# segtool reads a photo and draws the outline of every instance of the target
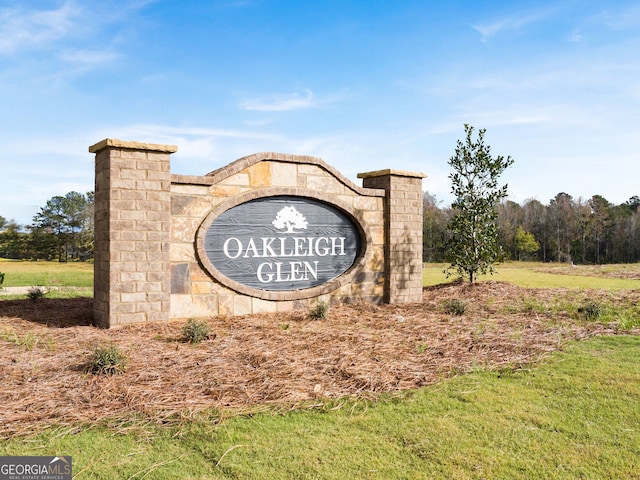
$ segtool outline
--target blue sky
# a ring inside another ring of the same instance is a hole
[[[172,156],[172,173],[200,175],[254,152],[271,151],[319,156],[359,184],[356,173],[387,168],[425,172],[424,188],[447,205],[451,202],[448,159],[453,155],[457,139],[464,138],[464,123],[487,129],[485,139],[495,155],[511,155],[516,162],[501,178],[509,187],[510,199],[521,203],[531,197],[546,203],[560,191],[585,200],[598,193],[616,205],[640,193],[640,5],[635,1],[438,1],[174,0],[80,0],[0,1],[0,215],[26,225],[51,196],[93,190],[94,165],[88,147],[106,137],[178,145],[180,151]]]

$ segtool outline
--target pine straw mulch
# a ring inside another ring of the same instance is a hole
[[[137,325],[102,331],[91,326],[91,299],[45,299],[34,304],[27,300],[0,300],[0,438],[34,433],[47,426],[91,424],[99,420],[124,420],[139,416],[159,422],[175,422],[205,409],[249,409],[271,404],[293,408],[317,399],[353,396],[373,398],[382,393],[396,392],[432,384],[443,378],[475,368],[513,369],[535,362],[548,353],[560,349],[568,340],[618,332],[616,326],[573,320],[562,314],[541,314],[526,308],[527,301],[552,302],[558,298],[588,294],[557,290],[526,289],[500,282],[486,282],[474,286],[451,284],[425,289],[423,303],[407,305],[382,305],[357,304],[332,307],[324,320],[310,320],[306,311],[210,319],[213,337],[195,346],[181,342],[183,322]],[[125,374],[106,376],[87,374],[87,361],[95,346],[116,345],[130,358]],[[444,299],[464,299],[468,310],[460,317],[443,313]],[[626,291],[619,300],[639,304],[640,291]],[[612,300],[612,293],[590,291],[589,300],[599,295]]]

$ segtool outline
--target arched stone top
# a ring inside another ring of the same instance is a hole
[[[365,188],[357,185],[342,174],[336,169],[318,157],[270,152],[260,152],[247,156],[243,157],[225,166],[210,172],[203,176],[171,175],[172,183],[208,185],[214,185],[262,161],[270,161],[286,163],[303,164],[314,165],[326,171],[344,185],[348,188],[360,195],[369,196],[384,196],[384,191],[379,189]]]

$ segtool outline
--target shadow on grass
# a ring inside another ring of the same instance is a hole
[[[461,286],[465,285],[467,282],[462,278],[460,277],[453,280],[433,285],[423,286],[423,292],[439,291],[449,289],[452,287]]]
[[[17,318],[47,326],[53,328],[64,328],[76,326],[93,326],[93,298],[88,298],[79,297],[75,298],[53,299],[44,298],[34,301],[29,299],[11,300],[0,300],[0,317]]]

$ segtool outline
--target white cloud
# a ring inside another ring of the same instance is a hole
[[[113,63],[126,55],[115,50],[115,46],[119,44],[123,49],[123,25],[136,22],[136,13],[155,0],[144,0],[136,1],[104,0],[100,2],[77,2],[73,0],[66,0],[56,8],[33,7],[27,2],[18,7],[0,9],[0,57],[10,58],[20,65],[16,70],[5,70],[25,73],[25,68],[34,69],[28,76],[32,78],[46,77],[54,81]],[[46,57],[42,57],[42,52],[46,52]]]
[[[104,64],[106,63],[110,63],[120,58],[119,54],[108,51],[92,50],[77,50],[73,51],[69,51],[61,53],[61,59],[67,62],[79,65],[91,66]]]
[[[222,129],[203,127],[178,127],[169,125],[147,124],[136,124],[127,126],[114,128],[109,134],[122,135],[122,140],[126,140],[158,142],[166,142],[172,139],[201,137],[222,138],[236,138],[240,139],[255,138],[272,138],[272,135],[259,132],[230,129]]]
[[[178,152],[172,156],[172,169],[173,173],[200,175],[239,158],[256,152],[277,150],[288,142],[280,135],[249,129],[245,130],[202,127],[188,127],[153,124],[137,124],[125,126],[107,126],[92,135],[92,142],[95,143],[105,138],[117,138],[122,140],[174,145],[178,146]]]
[[[240,103],[240,108],[245,110],[260,111],[287,111],[303,109],[315,107],[318,103],[312,91],[306,90],[303,95],[297,93],[283,95],[279,94],[269,95],[269,96],[247,100]]]
[[[633,34],[640,26],[640,6],[633,5],[627,8],[614,9],[616,7],[604,9],[599,13],[588,16],[581,21],[567,37],[569,42],[578,43],[592,41],[597,41],[598,38],[607,38],[607,41],[611,41],[616,38],[615,34],[622,35],[626,32]]]
[[[485,43],[491,38],[505,31],[513,31],[522,29],[526,25],[540,21],[550,16],[551,10],[543,10],[520,12],[510,15],[506,15],[491,22],[483,24],[473,25],[473,28],[479,32],[482,36],[481,41]]]
[[[25,49],[42,48],[48,48],[51,43],[63,38],[73,32],[76,21],[80,15],[80,9],[69,3],[65,3],[57,9],[49,10],[27,10],[23,8],[5,9],[0,11],[0,55],[11,55]]]
[[[640,25],[640,6],[635,5],[624,10],[613,13],[608,13],[602,14],[602,19],[605,25],[615,30],[620,30],[637,29]]]

